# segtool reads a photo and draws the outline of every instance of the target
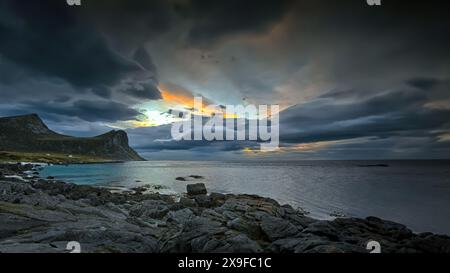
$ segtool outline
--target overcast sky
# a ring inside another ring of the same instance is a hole
[[[115,128],[127,129],[132,146],[149,159],[240,159],[244,158],[315,159],[446,158],[450,153],[450,27],[447,10],[440,1],[383,1],[380,7],[368,6],[364,0],[329,1],[311,0],[298,1],[230,0],[225,1],[195,0],[128,1],[110,0],[82,1],[82,7],[69,7],[64,0],[30,1],[0,0],[0,116],[38,113],[50,127],[57,132],[79,136],[93,136]],[[264,154],[249,151],[256,145],[250,142],[169,142],[172,117],[167,110],[189,108],[194,95],[201,95],[209,102],[221,105],[234,104],[278,104],[281,108],[280,121],[281,149],[278,153]]]

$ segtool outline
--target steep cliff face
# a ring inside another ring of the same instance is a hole
[[[21,116],[0,118],[0,151],[35,153],[54,153],[72,155],[79,155],[89,157],[100,158],[108,160],[121,160],[126,161],[143,160],[128,144],[128,137],[125,131],[119,130],[114,130],[102,135],[94,137],[86,138],[73,137],[59,134],[49,129],[39,117],[35,114]]]

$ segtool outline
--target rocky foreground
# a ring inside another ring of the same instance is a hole
[[[368,241],[374,240],[379,242],[383,253],[399,252],[404,253],[430,252],[435,253],[450,253],[450,237],[428,233],[416,234],[403,225],[373,217],[364,219],[348,218],[339,218],[333,221],[314,220],[288,205],[280,205],[275,200],[251,195],[237,195],[213,193],[207,194],[203,184],[187,185],[188,194],[180,198],[158,194],[145,194],[140,188],[130,192],[115,193],[108,189],[88,186],[82,186],[46,179],[39,178],[34,165],[8,165],[2,164],[0,168],[0,252],[67,252],[66,248],[68,241],[76,241],[81,244],[82,252],[219,252],[246,252],[251,253],[268,252],[325,253],[358,252],[367,253],[366,245]]]

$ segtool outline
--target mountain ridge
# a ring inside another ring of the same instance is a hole
[[[78,158],[82,161],[96,162],[113,161],[140,161],[145,160],[135,151],[128,145],[128,136],[126,132],[122,130],[113,130],[97,136],[91,137],[77,137],[60,134],[51,130],[48,127],[37,114],[27,114],[25,115],[13,116],[0,118],[0,151],[11,153],[44,154],[47,156],[55,153],[59,156],[66,155],[67,161],[72,162]]]

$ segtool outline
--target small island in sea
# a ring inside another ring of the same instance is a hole
[[[321,220],[310,217],[304,210],[287,205],[270,198],[247,194],[230,194],[210,192],[201,181],[203,177],[199,175],[192,175],[187,178],[179,177],[175,178],[186,183],[186,192],[180,195],[161,194],[156,191],[148,192],[145,186],[119,191],[106,187],[73,184],[50,177],[41,177],[40,173],[46,164],[101,163],[119,160],[141,160],[142,158],[128,146],[126,133],[109,133],[98,137],[81,139],[58,135],[49,130],[37,115],[27,115],[0,119],[0,128],[3,148],[8,143],[17,143],[7,147],[8,155],[17,156],[19,160],[40,159],[41,163],[30,163],[12,162],[13,157],[1,158],[0,171],[0,252],[28,252],[33,253],[48,252],[53,253],[68,252],[67,243],[74,241],[79,242],[83,252],[191,253],[367,253],[373,250],[367,244],[373,240],[381,244],[383,253],[450,253],[450,237],[428,233],[415,233],[402,224],[370,216],[363,219],[338,215],[334,220]],[[82,149],[86,144],[89,148],[92,142],[105,144],[91,154]],[[76,156],[51,158],[52,154],[63,155],[71,154]],[[55,143],[49,146],[36,144],[48,140]],[[28,153],[23,147],[38,145]],[[50,147],[41,151],[36,147]]]

